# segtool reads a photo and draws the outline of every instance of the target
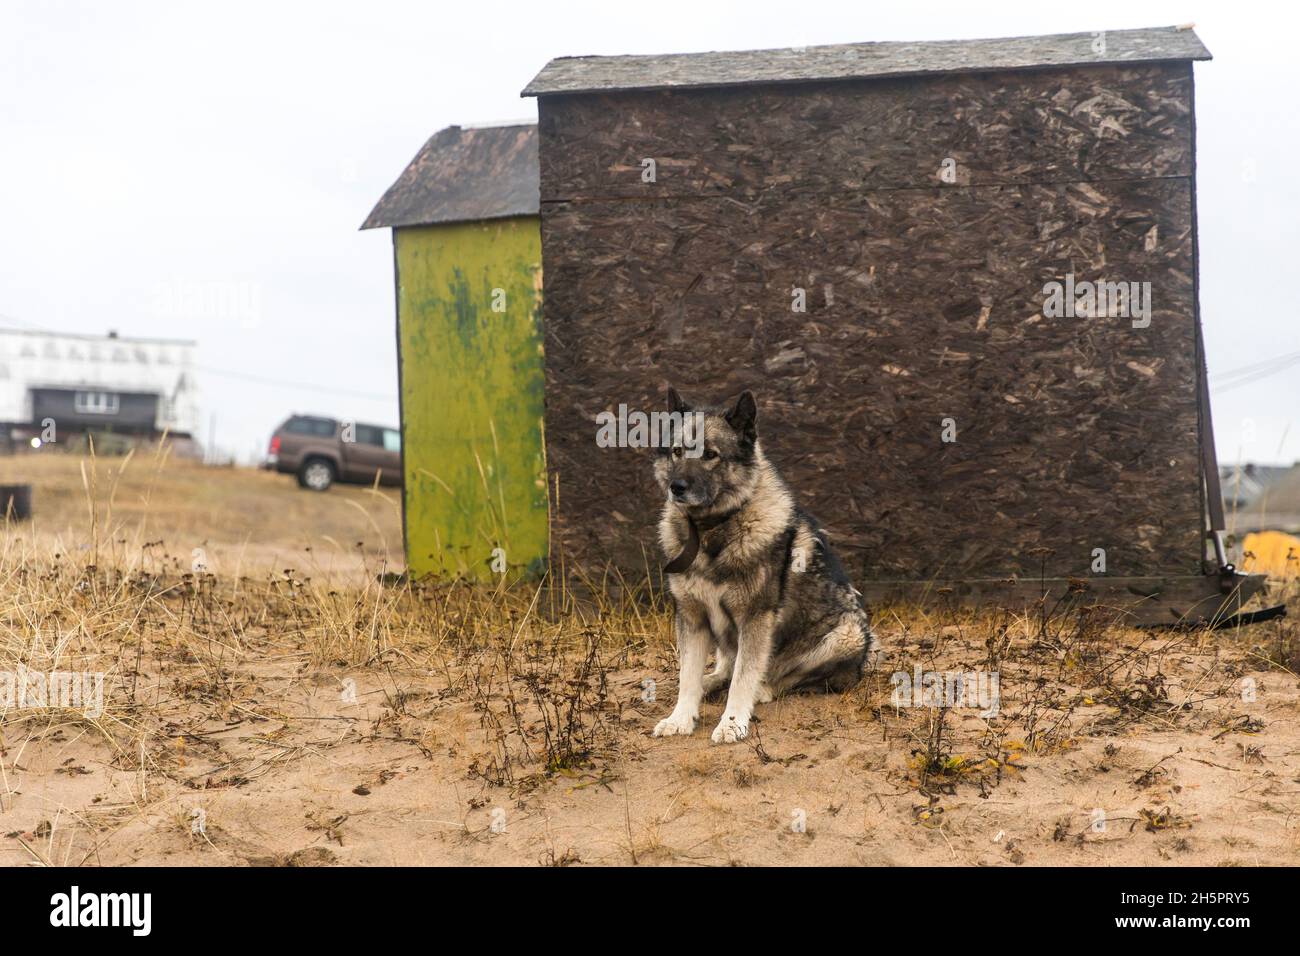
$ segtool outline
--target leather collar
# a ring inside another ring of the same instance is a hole
[[[680,553],[662,568],[664,574],[682,573],[689,569],[698,555],[701,544],[701,532],[706,533],[723,524],[739,512],[739,508],[718,515],[705,517],[698,522],[689,514],[685,515],[688,526],[688,535],[687,540]]]

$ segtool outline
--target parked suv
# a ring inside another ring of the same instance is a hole
[[[336,481],[368,484],[374,482],[377,473],[381,484],[396,485],[402,482],[402,470],[400,433],[397,429],[360,423],[344,422],[325,417],[294,415],[278,427],[271,438],[266,466],[282,473],[295,474],[301,487],[323,492]]]

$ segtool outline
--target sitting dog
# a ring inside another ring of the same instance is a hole
[[[858,683],[875,642],[864,606],[814,518],[798,508],[790,491],[766,457],[757,438],[755,397],[746,390],[731,407],[693,409],[670,387],[667,408],[698,424],[701,435],[679,432],[669,447],[660,448],[654,467],[655,478],[667,495],[659,526],[660,540],[669,564],[663,569],[676,607],[675,630],[680,666],[679,693],[673,712],[654,727],[654,736],[689,735],[695,730],[703,697],[728,686],[725,710],[711,738],[716,744],[746,738],[754,706],[795,690],[845,691]],[[704,673],[710,649],[716,656],[713,671]]]

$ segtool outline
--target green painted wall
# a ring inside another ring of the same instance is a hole
[[[543,429],[544,390],[541,321],[541,257],[539,221],[535,216],[482,222],[395,229],[405,488],[404,511],[408,568],[413,575],[466,575],[494,581],[494,548],[502,547],[509,577],[539,574],[545,567],[548,539]]]

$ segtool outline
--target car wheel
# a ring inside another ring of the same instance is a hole
[[[323,459],[311,459],[304,463],[299,474],[299,482],[302,487],[316,491],[325,491],[331,486],[334,480],[334,469],[331,463]]]

